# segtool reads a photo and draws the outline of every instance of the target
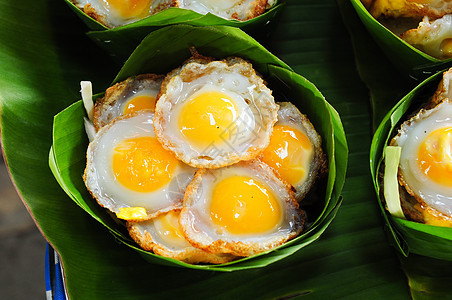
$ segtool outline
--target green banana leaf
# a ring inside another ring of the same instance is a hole
[[[371,35],[376,41],[383,51],[395,66],[397,66],[402,73],[409,74],[418,80],[422,80],[429,76],[430,76],[447,67],[452,65],[452,59],[441,60],[428,55],[407,43],[389,30],[381,24],[369,13],[360,0],[350,0],[356,10],[361,20]]]
[[[410,297],[409,285],[395,254],[387,242],[368,167],[369,151],[372,128],[368,91],[356,72],[353,50],[336,2],[332,0],[289,0],[271,25],[266,47],[299,74],[313,82],[340,114],[347,137],[350,153],[346,181],[342,192],[343,202],[334,219],[319,239],[286,258],[265,267],[233,272],[210,272],[162,266],[145,262],[141,256],[122,243],[102,225],[88,214],[62,190],[48,166],[48,160],[52,136],[52,117],[79,98],[79,80],[89,80],[96,82],[95,93],[106,89],[120,68],[85,35],[86,27],[63,1],[37,0],[26,0],[15,2],[0,0],[0,90],[2,135],[5,157],[18,190],[43,234],[61,256],[67,291],[71,299],[146,299],[153,298],[250,299],[292,298],[323,299],[339,298],[360,299],[406,299]],[[427,284],[426,271],[415,268],[417,277],[413,277],[413,285]],[[433,287],[427,295],[447,295],[446,290]],[[341,4],[341,9],[353,12],[353,7]],[[358,22],[352,22],[354,27],[363,26]]]
[[[384,150],[388,144],[390,139],[396,134],[398,128],[402,122],[406,120],[408,115],[412,113],[417,109],[431,97],[436,89],[442,77],[442,72],[432,76],[419,85],[398,102],[390,112],[385,117],[376,131],[372,143],[370,153],[372,177],[377,195],[383,214],[388,225],[400,250],[404,256],[408,256],[410,252],[434,258],[452,261],[452,228],[441,227],[422,224],[394,217],[387,212],[382,204],[380,197],[380,191],[382,187],[380,184],[381,179],[379,175],[380,166],[382,162]]]
[[[289,67],[240,30],[235,28],[221,26],[213,27],[197,27],[186,25],[177,25],[156,30],[147,36],[127,61],[116,77],[115,82],[123,80],[130,76],[147,73],[166,74],[192,56],[189,47],[195,47],[200,54],[220,58],[231,56],[239,56],[250,60],[258,72],[264,77],[275,94],[277,101],[290,101],[297,105],[303,113],[308,115],[322,137],[329,163],[328,181],[317,190],[323,191],[310,196],[322,202],[313,207],[307,206],[306,208],[310,225],[304,233],[292,241],[278,248],[269,255],[243,259],[220,266],[186,264],[172,259],[165,259],[147,252],[139,250],[148,260],[159,263],[181,265],[189,268],[226,271],[240,270],[268,265],[293,253],[318,238],[336,214],[340,204],[340,195],[345,179],[348,152],[343,128],[337,113],[325,100],[318,90],[307,80],[291,71]],[[130,240],[128,233],[124,234],[124,224],[112,221],[112,217],[98,206],[86,189],[82,177],[86,162],[85,153],[88,145],[83,123],[84,107],[81,100],[66,109],[55,117],[53,129],[53,144],[49,162],[57,180],[71,198],[92,216],[121,238],[127,245],[136,250],[138,249]],[[168,47],[172,51],[165,51]]]
[[[255,18],[245,21],[231,20],[227,20],[212,14],[203,15],[190,10],[177,8],[170,8],[136,22],[110,29],[88,16],[69,0],[64,0],[92,31],[88,35],[101,47],[105,50],[116,60],[122,63],[149,32],[168,25],[181,24],[185,24],[199,26],[217,26],[221,25],[241,28],[248,32],[253,32],[257,33],[267,27],[267,23],[271,21],[284,5],[281,1],[275,1],[272,7],[263,14]]]
[[[420,83],[400,72],[380,49],[372,37],[368,35],[365,27],[355,20],[359,16],[349,10],[342,10],[343,16],[352,38],[357,65],[360,76],[370,90],[374,131],[378,127],[390,110],[399,110],[400,114],[409,109],[394,105]],[[407,242],[419,252],[426,253],[425,246],[430,247],[429,245],[420,245],[419,240],[412,239],[407,241],[401,238],[401,233],[398,229],[404,226],[400,224],[395,226],[389,220],[389,216],[379,203],[386,226],[386,231],[390,243],[401,253],[399,257],[403,269],[408,278],[411,294],[414,299],[428,299],[449,298],[451,270],[452,263],[450,261],[423,256],[410,252],[408,257],[404,256],[409,252]],[[381,158],[383,145],[387,144],[386,138],[391,126],[390,122],[386,122],[386,126],[379,127],[380,132],[375,132],[376,136],[386,131],[386,136],[381,139],[375,137],[371,153],[371,168],[374,179],[377,175],[377,165],[381,162],[373,157]],[[434,84],[425,93],[427,99],[436,88]],[[450,254],[434,250],[436,256],[443,257]],[[403,105],[409,105],[412,100],[406,99]],[[412,230],[408,226],[405,230],[413,234]],[[420,238],[426,235],[421,232]],[[415,91],[411,96],[418,95]],[[421,231],[427,229],[421,226]],[[450,244],[446,239],[445,245]],[[432,237],[438,242],[438,238]],[[442,245],[439,249],[445,249]],[[396,222],[400,221],[390,218]],[[339,1],[344,3],[349,1]]]

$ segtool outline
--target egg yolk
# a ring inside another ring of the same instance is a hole
[[[225,179],[219,182],[215,187],[212,194],[212,198],[210,206],[210,216],[213,223],[224,228],[229,232],[233,234],[258,234],[266,232],[275,228],[280,223],[281,217],[281,209],[277,200],[268,188],[263,184],[250,177],[238,176],[234,176]]]
[[[155,106],[156,98],[151,96],[145,95],[140,95],[142,96],[138,96],[134,97],[127,102],[124,106],[123,113],[125,115],[131,114],[144,109],[148,109],[155,110]]]
[[[449,39],[445,39],[441,44],[442,53],[444,57],[451,57],[452,59],[452,38],[447,38]]]
[[[142,220],[146,218],[147,216],[146,209],[142,207],[122,207],[124,208],[119,208],[119,212],[116,215],[118,218],[126,220]]]
[[[112,9],[118,13],[118,14],[124,18],[131,18],[135,17],[146,16],[149,12],[149,8],[152,0],[103,0],[105,6]]]
[[[422,172],[429,178],[435,182],[444,186],[452,187],[452,127],[445,127],[443,128],[437,129],[430,133],[422,142],[418,151],[418,159],[417,161]]]
[[[308,174],[309,163],[313,154],[313,148],[311,143],[307,136],[304,133],[289,126],[283,125],[274,126],[269,146],[263,151],[263,161],[276,170],[282,178],[292,185],[295,185],[306,179]]]
[[[214,143],[218,144],[230,139],[231,135],[235,132],[236,126],[234,123],[237,117],[237,111],[232,99],[227,95],[221,92],[215,91],[205,91],[195,95],[187,101],[181,111],[179,118],[179,128],[184,137],[191,143],[199,147],[206,147]]]
[[[171,179],[178,164],[177,159],[169,152],[162,147],[155,137],[139,137],[126,140],[122,142],[114,149],[112,161],[112,166],[114,174],[119,183],[128,188],[134,191],[141,192],[152,192],[166,185]]]
[[[180,229],[179,222],[179,216],[180,212],[171,211],[167,213],[162,215],[161,215],[154,219],[154,226],[159,236],[166,242],[174,246],[184,247],[190,246],[189,245]]]

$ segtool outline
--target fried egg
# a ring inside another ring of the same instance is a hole
[[[298,109],[292,104],[287,101],[282,103],[278,103],[280,107],[278,111],[278,120],[273,129],[269,146],[265,149],[261,158],[264,162],[277,171],[280,176],[295,188],[297,201],[300,201],[311,188],[319,174],[324,172],[326,168],[326,159],[321,147],[321,136],[315,131],[314,127],[306,116],[300,113]]]
[[[423,21],[419,23],[419,27],[416,29],[412,29],[402,34],[401,38],[418,49],[438,59],[445,59],[452,58],[452,14],[448,14],[441,18],[433,21],[430,21],[428,17],[424,17]]]
[[[178,7],[186,9],[189,9],[204,15],[210,13],[226,19],[234,19],[244,21],[258,16],[263,13],[274,4],[275,0],[178,0]]]
[[[171,7],[175,7],[192,10],[201,14],[211,13],[223,18],[228,19],[247,20],[256,17],[265,12],[265,10],[274,5],[275,0],[72,0],[75,5],[89,16],[108,27],[112,28],[138,21],[151,15]]]
[[[422,109],[410,119],[402,124],[398,133],[391,142],[391,146],[398,146],[402,147],[399,168],[399,181],[410,195],[416,198],[421,206],[428,207],[447,217],[452,218],[452,113],[451,90],[445,93],[444,86],[449,87],[452,82],[452,70],[445,74],[442,83],[433,100],[433,108]],[[440,95],[447,95],[447,98],[443,98],[439,101],[434,99]],[[429,215],[423,214],[428,219]]]
[[[76,6],[85,12],[89,16],[108,27],[111,28],[131,23],[147,17],[154,13],[155,13],[173,6],[173,0],[72,0]]]
[[[163,80],[163,76],[152,74],[144,74],[132,77],[131,77],[114,85],[106,90],[105,96],[97,101],[94,107],[94,115],[93,122],[96,129],[97,130],[111,122],[113,119],[122,115],[131,114],[143,109],[147,109],[154,110],[157,96],[160,90],[160,87]]]
[[[162,86],[162,90],[156,106],[154,124],[156,136],[165,148],[175,153],[178,158],[193,167],[208,168],[214,168],[230,165],[243,160],[249,160],[258,156],[268,145],[273,126],[277,119],[278,106],[274,101],[271,90],[266,87],[263,80],[256,74],[251,64],[239,58],[231,58],[223,61],[204,61],[194,60],[190,61],[180,68],[172,72],[166,77]]]
[[[188,243],[180,229],[179,220],[180,210],[172,210],[148,221],[138,222],[128,222],[127,225],[130,236],[144,249],[148,251],[152,251],[156,254],[193,264],[198,263],[208,263],[219,264],[228,262],[234,260],[235,256],[228,254],[213,254],[194,247]]]
[[[98,202],[102,206],[117,214],[119,218],[130,220],[145,220],[154,217],[163,212],[181,207],[185,188],[193,177],[195,170],[175,158],[173,154],[165,150],[156,139],[153,129],[153,122],[154,112],[143,110],[132,115],[128,115],[118,118],[100,130],[93,141],[89,145],[87,152],[87,164],[84,175],[84,180],[88,190]]]
[[[241,162],[228,167],[216,169],[199,169],[186,191],[182,210],[180,216],[180,224],[185,237],[192,245],[213,253],[229,253],[239,256],[248,256],[269,250],[280,245],[298,235],[302,230],[305,218],[304,213],[300,210],[291,186],[277,177],[272,169],[260,160],[256,159],[248,162]]]
[[[406,17],[407,18],[423,18],[424,16],[428,16],[432,18],[439,18],[447,14],[452,13],[452,1],[436,0],[375,0],[371,3],[366,0],[364,3],[374,17],[378,18],[381,16],[396,18]]]

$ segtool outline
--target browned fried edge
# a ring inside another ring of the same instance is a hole
[[[288,199],[285,200],[288,206],[293,206],[299,214],[295,216],[294,223],[299,224],[298,229],[287,236],[289,237],[277,238],[258,246],[245,242],[240,242],[221,240],[212,240],[210,243],[204,244],[192,238],[195,229],[190,226],[183,226],[186,224],[190,224],[189,217],[190,206],[195,200],[193,196],[201,182],[203,176],[210,170],[204,169],[199,169],[196,173],[192,181],[187,188],[184,199],[183,206],[180,216],[180,222],[182,231],[187,240],[196,247],[212,253],[229,253],[238,256],[251,256],[274,248],[281,245],[300,234],[303,229],[306,217],[305,212],[299,208],[299,205],[295,198],[293,187],[289,184],[278,177],[273,169],[258,159],[246,162],[242,162],[239,164],[247,164],[254,168],[260,168],[269,176],[274,180],[278,182],[281,188],[286,190],[289,196]]]

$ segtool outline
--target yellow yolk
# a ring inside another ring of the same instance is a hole
[[[140,137],[126,140],[120,143],[114,150],[112,164],[113,171],[118,182],[130,189],[139,192],[151,192],[156,190],[167,184],[171,179],[178,164],[177,159],[169,152],[162,147],[155,137]]]
[[[417,210],[421,211],[424,219],[424,223],[430,225],[448,227],[452,227],[452,218],[448,216],[442,214],[430,207],[427,207],[421,204],[416,204],[415,207]]]
[[[139,96],[135,97],[128,101],[124,107],[123,114],[126,115],[145,109],[148,109],[155,110],[155,106],[156,98],[151,96],[145,95],[141,95],[143,96]]]
[[[277,200],[269,189],[263,184],[258,182],[253,178],[241,176],[235,176],[223,180],[216,185],[213,191],[210,209],[210,217],[215,224],[224,228],[229,232],[233,234],[258,234],[266,232],[276,227],[280,223],[281,217],[281,209]]]
[[[159,236],[166,242],[174,246],[183,247],[188,247],[189,245],[180,229],[179,222],[179,216],[180,212],[171,211],[154,219],[154,225]]]
[[[418,151],[418,163],[421,170],[425,175],[437,183],[448,187],[452,187],[452,127],[445,127],[432,131],[421,144]]]
[[[218,143],[228,139],[234,131],[236,127],[234,122],[237,116],[237,111],[232,99],[226,94],[216,91],[209,91],[200,93],[189,99],[180,112],[179,123],[179,128],[182,134],[193,144],[200,147],[206,147],[214,143]]]
[[[149,8],[150,6],[151,0],[103,0],[106,7],[111,8],[124,18],[130,18],[146,16],[149,12]]]
[[[276,170],[281,176],[285,180],[292,185],[295,185],[305,180],[309,172],[309,164],[314,151],[311,143],[306,135],[300,131],[285,125],[276,125],[274,127],[269,146],[263,151],[263,161]]]
[[[123,208],[119,208],[119,213],[116,214],[118,218],[126,220],[142,220],[146,218],[147,216],[146,209],[142,207],[125,207]]]
[[[441,46],[442,52],[444,57],[451,58],[452,58],[452,38],[447,38],[449,39],[445,39],[441,44]]]

